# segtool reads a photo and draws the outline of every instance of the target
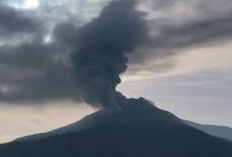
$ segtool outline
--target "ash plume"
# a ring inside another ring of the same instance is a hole
[[[190,47],[190,49],[222,43],[231,39],[232,33],[231,24],[231,9],[232,3],[226,3],[226,0],[221,1],[228,6],[227,11],[219,8],[218,12],[210,13],[206,13],[207,8],[214,10],[218,8],[217,2],[213,2],[208,5],[208,0],[199,1],[200,8],[195,8],[192,3],[180,0],[178,3],[188,4],[189,8],[196,18],[192,19],[187,17],[175,16],[177,0],[138,0],[138,5],[136,0],[102,0],[91,5],[99,5],[102,12],[100,13],[94,9],[90,11],[85,11],[89,8],[95,8],[87,5],[83,6],[79,4],[78,8],[83,7],[85,15],[68,12],[70,8],[62,6],[59,7],[58,11],[50,12],[44,11],[43,7],[38,8],[39,15],[27,10],[19,10],[11,6],[5,5],[6,0],[0,0],[0,97],[0,101],[10,105],[47,105],[51,101],[71,100],[79,103],[84,101],[95,107],[105,107],[118,106],[115,104],[122,104],[126,99],[122,94],[116,91],[117,85],[121,82],[120,75],[129,76],[135,76],[159,73],[172,69],[176,64],[175,59],[178,54],[186,52],[182,50]],[[153,19],[153,11],[158,15]],[[96,13],[95,20],[92,15],[86,15]],[[147,13],[138,11],[137,7]],[[181,23],[178,22],[179,18],[183,18]],[[84,15],[91,16],[90,19]],[[142,9],[141,6],[147,6]]]
[[[119,101],[126,98],[116,90],[117,85],[121,82],[120,75],[127,70],[128,54],[133,52],[135,48],[144,43],[147,37],[147,29],[146,24],[143,18],[143,13],[135,9],[136,3],[137,2],[128,0],[129,1],[115,1],[109,4],[102,12],[100,16],[82,28],[80,29],[80,33],[78,47],[75,54],[73,55],[72,59],[74,63],[78,87],[82,92],[83,99],[91,104],[100,105],[104,107],[114,107],[118,108]]]
[[[62,23],[56,26],[53,35],[55,39],[53,43],[49,44],[44,44],[41,37],[28,43],[13,47],[9,46],[4,46],[4,48],[0,49],[2,58],[0,61],[5,64],[11,62],[12,71],[16,71],[11,79],[7,79],[8,75],[2,75],[0,79],[3,84],[9,84],[6,89],[11,92],[0,92],[0,100],[12,103],[35,104],[47,101],[70,99],[80,102],[84,101],[95,107],[112,108],[119,108],[119,104],[126,100],[125,96],[116,90],[117,85],[121,82],[120,75],[126,71],[128,62],[128,56],[134,52],[139,47],[147,42],[148,32],[148,28],[144,19],[145,13],[137,10],[137,2],[134,0],[117,0],[109,3],[102,11],[99,16],[83,26],[79,26],[69,23]],[[70,60],[61,59],[61,62],[55,60],[63,55],[68,57],[71,53]],[[23,73],[17,69],[21,67],[25,69]],[[1,83],[0,86],[1,91]]]

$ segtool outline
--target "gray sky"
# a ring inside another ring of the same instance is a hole
[[[141,0],[138,9],[148,12],[147,21],[151,30],[152,46],[137,50],[145,54],[135,53],[130,57],[129,69],[122,77],[124,82],[117,88],[129,97],[138,97],[142,96],[151,100],[159,107],[170,111],[182,118],[201,123],[232,126],[231,106],[232,100],[232,56],[231,52],[232,16],[232,2],[228,0],[193,0],[189,1],[183,0]],[[68,99],[73,97],[72,92],[76,90],[68,87],[72,86],[72,76],[66,68],[67,58],[71,51],[76,40],[75,32],[81,26],[96,17],[102,9],[109,1],[105,0],[53,0],[49,1],[41,0],[0,0],[0,118],[0,143],[5,142],[24,135],[47,131],[76,121],[94,110],[90,107]],[[53,101],[55,89],[40,95],[37,88],[42,86],[47,92],[47,84],[51,85],[51,81],[61,91],[55,94],[59,101]],[[54,81],[54,77],[59,77],[66,76],[71,83],[60,85],[59,81]],[[21,103],[26,98],[31,100],[31,90],[36,94],[35,106],[33,102]],[[4,96],[20,93],[18,97],[13,97],[13,102],[5,101]],[[52,71],[50,77],[44,75],[48,71]],[[11,19],[10,23],[1,19]],[[49,100],[44,103],[44,99]],[[70,93],[65,90],[69,89]]]

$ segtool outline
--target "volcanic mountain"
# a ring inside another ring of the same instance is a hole
[[[166,111],[164,111],[156,107],[151,103],[142,98],[139,99],[128,99],[127,102],[122,105],[122,111],[117,113],[112,114],[104,109],[90,115],[75,124],[75,129],[72,131],[66,132],[67,128],[63,128],[49,133],[37,135],[17,140],[8,144],[0,145],[0,157],[143,157],[224,157],[232,157],[232,144],[222,139],[217,138],[191,127],[174,115]]]

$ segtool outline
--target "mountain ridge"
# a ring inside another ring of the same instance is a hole
[[[31,135],[24,137],[16,139],[15,141],[33,140],[37,139],[44,138],[55,135],[60,135],[66,133],[70,133],[86,129],[92,127],[94,127],[94,125],[98,125],[98,123],[111,123],[110,120],[112,118],[114,119],[119,116],[115,115],[111,115],[105,110],[100,110],[87,116],[77,122],[48,132],[37,134]],[[137,111],[140,106],[134,107],[136,106],[124,106],[124,108],[122,112],[125,112],[125,110],[130,110],[130,115],[132,115],[132,112],[135,108],[135,111],[133,111],[137,114],[133,116],[136,118],[130,119],[132,120],[128,123],[135,123],[137,126],[139,123],[139,119],[135,117],[142,117],[137,115],[139,114],[137,113],[143,114],[141,109],[138,113]],[[177,122],[182,123],[183,123],[182,120],[181,120],[171,113],[167,111],[159,109],[151,103],[152,104],[147,105],[148,111],[150,108],[154,109],[159,112],[164,113],[166,113],[162,115],[166,115],[170,116],[170,119],[172,119]],[[156,118],[152,117],[154,118],[148,118],[150,121],[150,123],[156,123],[154,122],[158,120]],[[137,101],[146,102],[148,101],[143,98],[139,98]],[[126,123],[128,120],[121,120],[121,123]],[[130,99],[130,101],[136,101],[133,99]],[[143,123],[144,125],[144,120],[140,123]],[[157,117],[158,116],[154,114],[155,117]]]
[[[148,157],[196,157],[232,157],[232,144],[226,141],[209,135],[187,125],[177,117],[169,112],[159,109],[149,102],[142,98],[138,99],[130,99],[123,107],[122,112],[112,115],[106,112],[100,111],[87,117],[87,119],[94,119],[94,126],[91,122],[91,126],[72,133],[67,133],[60,135],[56,135],[49,137],[40,139],[24,141],[16,141],[6,144],[0,146],[0,157],[77,157],[127,157],[131,156],[135,157],[139,157],[143,156]]]
[[[204,132],[216,137],[217,137],[228,140],[232,141],[232,128],[231,128],[227,126],[210,125],[195,123],[196,122],[186,121],[185,119],[186,124],[199,130],[204,131]]]

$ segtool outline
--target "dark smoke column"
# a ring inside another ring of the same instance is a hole
[[[120,75],[122,73],[127,69],[128,54],[133,52],[137,46],[140,46],[145,40],[147,36],[147,29],[145,21],[143,18],[144,13],[136,10],[136,2],[131,0],[112,1],[108,6],[105,7],[100,16],[80,29],[78,48],[72,59],[73,59],[77,76],[78,87],[85,101],[94,105],[100,106],[113,109],[119,109],[120,102],[124,99],[123,95],[116,91],[116,86],[121,82]]]

